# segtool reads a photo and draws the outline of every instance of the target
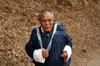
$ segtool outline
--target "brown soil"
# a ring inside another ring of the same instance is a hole
[[[70,66],[100,66],[100,62],[99,64],[100,58],[100,19],[100,1],[98,0],[74,0],[63,2],[59,3],[60,0],[43,0],[45,1],[39,0],[0,0],[0,66],[34,66],[34,65],[31,58],[29,58],[25,51],[25,46],[28,41],[30,37],[31,31],[31,27],[33,27],[39,24],[37,19],[38,13],[41,10],[46,8],[50,9],[54,12],[55,16],[55,20],[53,21],[57,22],[62,21],[65,28],[68,34],[72,37],[73,41],[72,40],[73,46],[73,48],[72,61]]]

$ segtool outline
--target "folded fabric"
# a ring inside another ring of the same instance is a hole
[[[33,53],[33,57],[36,62],[43,63],[45,62],[45,58],[43,58],[42,53],[42,49],[37,49],[39,50],[35,50]]]
[[[67,60],[66,58],[66,63],[71,56],[72,52],[72,51],[71,47],[67,45],[65,46],[63,51],[66,51],[68,55]]]

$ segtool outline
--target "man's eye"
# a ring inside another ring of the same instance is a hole
[[[41,21],[44,22],[46,22],[46,20]]]
[[[52,21],[50,18],[49,22]]]

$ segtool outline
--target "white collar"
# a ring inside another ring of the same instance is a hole
[[[52,35],[50,41],[46,50],[48,50],[49,51],[51,47],[52,43],[52,40],[56,31],[57,26],[57,22],[54,26],[53,34]],[[39,26],[37,29],[37,35],[41,49],[43,49],[42,42],[39,30]],[[42,31],[44,30],[42,29],[41,27]]]
[[[41,26],[41,30],[44,34],[43,28]]]

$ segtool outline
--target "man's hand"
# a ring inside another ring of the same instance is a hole
[[[61,57],[65,60],[66,59],[68,55],[66,51],[64,51],[62,55],[61,53]]]
[[[45,49],[43,49],[42,51],[42,55],[45,59],[46,58],[49,56],[49,52]]]

